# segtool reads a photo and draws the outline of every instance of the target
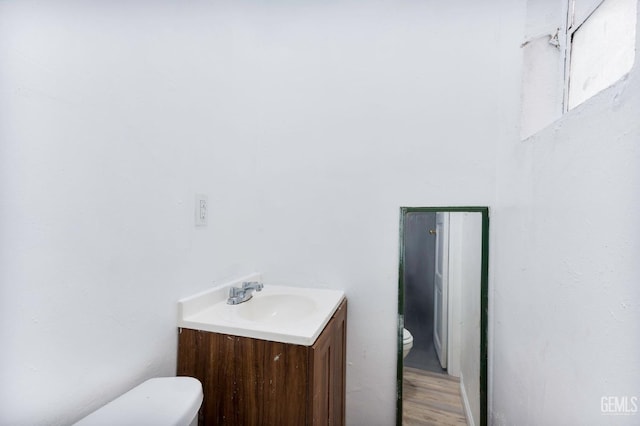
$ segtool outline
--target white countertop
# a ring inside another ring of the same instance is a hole
[[[230,286],[240,287],[244,281],[261,281],[261,274],[252,274],[229,282],[190,297],[178,301],[178,326],[185,328],[294,344],[309,346],[313,344],[328,322],[344,298],[344,291],[338,290],[282,286],[264,284],[262,291],[254,292],[252,299],[237,305],[226,304]]]

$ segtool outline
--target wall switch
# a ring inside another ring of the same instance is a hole
[[[195,201],[195,226],[206,226],[208,221],[208,197],[204,194],[196,194]]]

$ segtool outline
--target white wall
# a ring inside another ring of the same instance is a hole
[[[472,419],[471,425],[480,425],[480,343],[481,339],[480,324],[481,319],[480,312],[481,295],[482,235],[482,215],[478,213],[462,213],[462,264],[461,273],[462,277],[461,296],[461,303],[460,370],[461,385],[464,389],[464,394],[466,398],[467,417]]]
[[[492,292],[491,297],[493,357],[490,376],[493,380],[491,398],[492,418],[495,425],[586,424],[638,424],[638,414],[627,416],[604,416],[600,413],[602,396],[640,396],[640,304],[640,271],[637,260],[640,256],[640,224],[638,220],[640,176],[640,71],[637,62],[628,77],[581,105],[541,132],[521,143],[513,129],[506,128],[498,149],[497,201],[492,217]],[[504,50],[503,61],[514,61],[520,54],[518,46]],[[520,82],[505,73],[504,84],[515,94]],[[511,122],[510,113],[505,111],[505,122]]]
[[[302,2],[46,1],[11,0],[0,2],[0,342],[0,424],[69,424],[148,376],[175,374],[175,301],[231,276],[259,270],[269,282],[345,289],[349,298],[347,417],[349,424],[392,424],[395,418],[396,330],[398,217],[400,205],[492,205],[496,186],[494,148],[505,124],[499,112],[511,95],[503,89],[514,64],[501,62],[503,17],[497,12],[498,3],[400,1]],[[208,193],[211,213],[207,229],[193,227],[193,197],[196,192]]]
[[[628,78],[571,111],[558,122],[523,143],[519,139],[520,82],[525,1],[494,2],[353,1],[348,3],[292,2],[49,1],[7,0],[0,4],[0,424],[69,424],[146,377],[175,373],[175,301],[231,276],[256,270],[264,272],[266,282],[344,288],[349,298],[347,417],[349,424],[393,424],[395,415],[398,206],[491,205],[490,322],[490,403],[493,424],[633,423],[637,416],[601,417],[600,398],[605,395],[637,395],[640,378],[640,308],[638,219],[640,80],[637,62]],[[193,198],[196,191],[208,194],[212,212],[207,229],[193,227]]]
[[[447,374],[456,377],[460,378],[460,366],[461,356],[460,352],[462,328],[462,317],[463,277],[463,268],[465,265],[463,261],[463,249],[464,245],[463,236],[463,231],[464,213],[458,212],[449,212],[448,276],[447,281],[448,315],[447,334],[448,338],[447,357]]]
[[[449,215],[449,264],[448,287],[449,308],[448,315],[448,355],[447,374],[460,378],[461,393],[468,423],[472,425],[480,425],[480,324],[482,241],[482,213],[452,212]]]
[[[450,233],[449,250],[449,326],[449,345],[447,373],[461,379],[461,393],[469,425],[480,425],[480,419],[480,316],[482,265],[482,213],[452,212],[449,216]]]

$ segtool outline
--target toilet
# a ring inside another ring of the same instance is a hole
[[[409,331],[405,328],[403,328],[403,360],[407,356],[411,349],[413,345],[413,337]]]
[[[79,421],[76,425],[81,426],[114,426],[118,425],[137,426],[151,425],[158,426],[198,426],[198,412],[203,400],[203,393],[202,386],[199,380],[191,377],[163,377],[149,379]]]

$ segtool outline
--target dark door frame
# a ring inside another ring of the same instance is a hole
[[[397,405],[396,422],[397,426],[402,426],[403,364],[403,342],[404,314],[404,264],[405,260],[404,245],[404,236],[405,218],[408,213],[421,212],[474,212],[481,213],[482,223],[481,274],[480,345],[480,426],[487,426],[488,402],[487,394],[488,388],[488,277],[489,254],[489,207],[400,207],[399,258],[398,324],[398,332],[397,345],[398,349],[397,368]]]

